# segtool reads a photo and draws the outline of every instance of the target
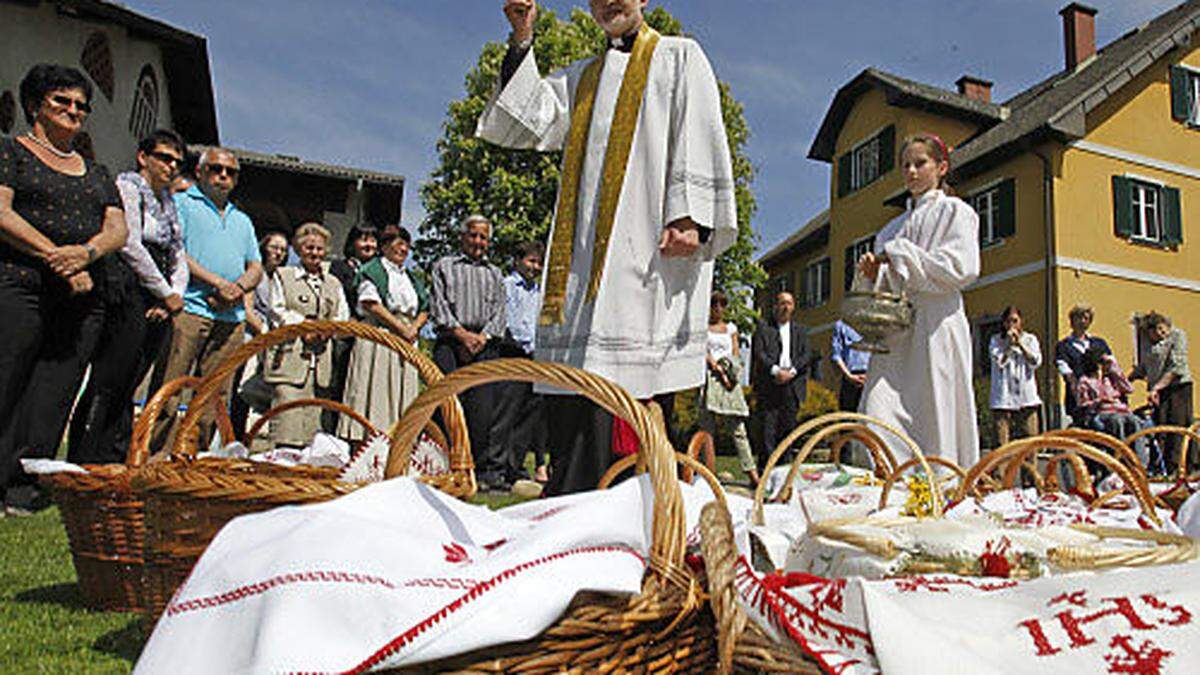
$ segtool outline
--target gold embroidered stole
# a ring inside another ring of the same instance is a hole
[[[605,55],[601,54],[585,68],[577,85],[564,161],[561,188],[550,249],[543,304],[539,320],[540,325],[561,324],[564,320],[567,281],[571,266],[578,214],[578,201],[583,165],[599,81]],[[587,300],[593,302],[598,292],[614,223],[616,209],[625,177],[633,137],[647,81],[650,62],[660,37],[659,33],[643,23],[638,33],[621,83],[603,165],[590,277],[587,289]]]

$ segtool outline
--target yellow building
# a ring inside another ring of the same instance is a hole
[[[1074,2],[1061,10],[1066,56],[1064,69],[1000,105],[990,100],[991,83],[966,75],[952,92],[869,68],[837,91],[808,156],[831,164],[829,207],[759,259],[771,278],[764,299],[781,288],[794,291],[815,346],[827,355],[832,326],[853,273],[853,261],[872,245],[874,233],[903,211],[906,196],[896,160],[901,139],[919,132],[935,132],[951,146],[955,191],[980,212],[981,276],[964,294],[974,333],[977,373],[987,375],[986,346],[1004,308],[1011,303],[1021,308],[1027,329],[1038,335],[1046,361],[1038,381],[1045,400],[1060,402],[1062,385],[1052,363],[1053,344],[1069,331],[1067,312],[1075,303],[1091,303],[1097,310],[1092,332],[1107,339],[1122,365],[1131,368],[1140,345],[1131,320],[1153,309],[1167,315],[1194,340],[1200,338],[1200,32],[1200,0],[1189,0],[1097,51],[1094,43],[1096,10]]]

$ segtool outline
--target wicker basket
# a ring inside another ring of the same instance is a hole
[[[49,489],[59,509],[67,535],[81,595],[89,608],[104,611],[139,611],[144,607],[142,590],[144,525],[142,496],[131,486],[131,479],[144,465],[149,454],[149,426],[165,403],[181,390],[198,386],[200,379],[192,377],[181,377],[165,384],[147,403],[135,426],[125,464],[87,465],[88,473],[60,473],[39,475],[40,482]],[[232,430],[227,415],[217,414],[218,428],[224,439],[232,438]],[[223,414],[225,406],[217,405]]]
[[[676,462],[661,425],[654,422],[651,412],[620,387],[595,375],[560,365],[517,359],[499,359],[474,364],[448,375],[417,398],[401,421],[394,438],[390,463],[403,468],[413,441],[440,403],[470,388],[498,381],[541,382],[585,395],[611,413],[628,422],[638,436],[655,493],[649,568],[639,594],[631,598],[594,594],[579,596],[557,623],[532,640],[487,649],[417,667],[421,671],[461,670],[475,672],[599,672],[622,671],[653,672],[705,672],[712,667],[715,646],[711,614],[706,611],[701,580],[685,563],[686,536],[683,503],[676,476]]]
[[[339,482],[335,468],[285,467],[259,462],[219,458],[194,459],[200,406],[215,398],[222,382],[255,353],[306,335],[349,336],[387,346],[415,365],[424,381],[431,384],[443,378],[439,369],[424,355],[398,337],[372,326],[351,322],[307,322],[283,327],[259,336],[241,346],[198,385],[192,408],[182,422],[171,461],[148,466],[136,476],[133,484],[144,492],[146,504],[145,579],[145,612],[150,622],[156,620],[217,532],[232,518],[281,506],[318,502],[335,498],[357,489],[360,485]],[[442,407],[450,438],[450,473],[427,481],[452,494],[464,496],[474,493],[473,467],[462,409],[456,398],[449,398]],[[388,462],[393,474],[402,473],[408,458],[402,463]]]
[[[269,423],[271,419],[285,412],[306,407],[318,407],[345,415],[364,428],[368,438],[383,433],[372,424],[365,416],[340,402],[323,398],[314,397],[289,401],[278,405],[270,409],[261,415],[250,428],[241,441],[247,448],[251,448],[251,442],[260,434],[263,427]]]
[[[1194,491],[1193,486],[1200,482],[1200,473],[1188,476],[1188,460],[1192,452],[1200,452],[1200,447],[1192,449],[1193,442],[1200,442],[1200,422],[1189,428],[1178,426],[1158,426],[1142,430],[1131,435],[1126,439],[1126,443],[1131,443],[1140,438],[1163,434],[1181,436],[1183,441],[1177,476],[1150,479],[1156,483],[1170,483],[1167,489],[1158,491],[1157,497],[1172,510],[1177,511],[1182,504]]]
[[[703,508],[701,516],[701,549],[707,571],[710,606],[715,619],[718,645],[718,672],[820,673],[820,668],[793,641],[778,642],[749,618],[739,604],[736,585],[737,565],[740,554],[734,540],[732,519],[726,506],[711,502]],[[768,459],[763,475],[767,476],[795,441],[808,436],[793,462],[780,498],[786,499],[801,465],[821,441],[828,441],[837,449],[850,440],[862,443],[872,455],[877,475],[891,480],[910,467],[920,466],[928,477],[934,475],[930,464],[913,441],[900,431],[881,421],[856,413],[832,413],[809,421],[799,426],[781,441]],[[914,458],[898,466],[888,447],[873,427],[891,433],[912,451]],[[764,505],[766,486],[763,480],[756,489],[752,520],[761,526],[765,521]],[[941,515],[940,485],[931,480],[932,507],[937,515]]]

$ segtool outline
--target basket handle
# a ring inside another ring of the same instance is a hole
[[[261,429],[273,418],[283,413],[297,408],[314,406],[341,413],[349,417],[364,428],[371,437],[382,433],[363,415],[341,402],[322,398],[304,398],[283,403],[272,408],[258,418],[241,441],[249,447],[248,441],[256,438]]]
[[[914,457],[904,462],[893,472],[887,477],[882,488],[878,509],[886,508],[888,497],[893,486],[903,473],[919,465],[918,459]],[[925,458],[931,465],[944,467],[950,469],[953,474],[958,477],[960,484],[966,477],[966,471],[955,462],[939,456],[931,456]]]
[[[982,476],[1003,465],[1007,466],[1004,484],[1011,486],[1022,465],[1040,449],[1058,450],[1062,453],[1079,455],[1103,464],[1119,476],[1124,484],[1138,502],[1144,515],[1157,525],[1162,524],[1153,506],[1153,501],[1146,481],[1110,455],[1076,440],[1064,437],[1041,436],[1014,441],[989,453],[968,470],[966,478],[962,481],[954,498],[956,502],[965,499]]]
[[[709,467],[691,454],[675,452],[675,458],[681,466],[681,480],[690,483],[692,479],[689,474],[698,475],[706,481],[719,502],[727,505],[724,489]],[[607,490],[619,475],[635,466],[637,459],[636,455],[629,455],[621,458],[608,469],[597,484],[597,490]]]
[[[252,356],[272,347],[291,341],[306,335],[321,335],[333,337],[350,337],[367,340],[389,348],[400,354],[403,359],[416,367],[421,378],[428,384],[434,384],[444,376],[436,365],[416,348],[398,336],[377,327],[357,322],[307,321],[301,323],[283,326],[255,337],[239,347],[197,386],[195,398],[202,406],[217,396],[221,383]],[[469,472],[473,467],[467,428],[461,406],[457,399],[451,398],[443,402],[442,409],[450,440],[450,463],[452,470]],[[195,445],[190,443],[191,431],[199,424],[199,410],[189,410],[180,426],[173,452],[191,457],[196,451]]]
[[[583,395],[610,413],[628,422],[640,441],[639,454],[645,453],[655,495],[653,511],[651,569],[659,570],[654,561],[668,564],[668,569],[680,569],[686,546],[685,522],[681,495],[676,477],[676,461],[662,425],[654,422],[651,411],[618,385],[599,376],[574,368],[554,363],[533,361],[526,359],[495,359],[472,364],[447,375],[432,385],[413,402],[394,430],[386,476],[402,475],[407,469],[413,442],[438,405],[474,387],[501,381],[514,381],[547,384]]]
[[[1185,482],[1188,477],[1187,469],[1189,453],[1193,442],[1200,442],[1200,422],[1189,428],[1180,426],[1166,425],[1153,427],[1136,432],[1126,437],[1125,443],[1130,444],[1143,437],[1159,434],[1172,434],[1182,436],[1184,440],[1179,460],[1178,479]]]
[[[151,455],[149,447],[155,424],[164,407],[183,389],[196,389],[203,380],[193,376],[181,376],[165,383],[151,396],[134,422],[126,462],[127,466],[136,467],[145,464]],[[216,424],[223,443],[231,442],[235,435],[228,414],[228,410],[218,396],[214,403],[216,410]]]
[[[1089,429],[1073,428],[1065,428],[1045,432],[1042,436],[1067,438],[1099,446],[1107,450],[1138,475],[1145,477],[1146,471],[1133,449],[1127,442],[1105,433]]]
[[[870,416],[852,412],[838,412],[817,417],[797,427],[779,443],[769,458],[762,473],[763,479],[755,489],[753,515],[755,524],[761,525],[765,523],[764,504],[766,488],[766,477],[795,440],[820,427],[836,427],[836,431],[822,431],[820,438],[837,433],[852,431],[878,439],[878,434],[866,424],[877,426],[891,433],[902,441],[919,461],[927,476],[934,476],[924,456],[914,441],[901,431],[886,423]],[[896,463],[886,445],[880,442],[880,448],[867,443],[878,465],[882,465],[889,474],[894,472]],[[802,462],[816,445],[814,441],[805,445],[794,461],[783,489],[789,489]],[[934,479],[931,483],[931,493],[935,516],[941,516],[941,490]]]

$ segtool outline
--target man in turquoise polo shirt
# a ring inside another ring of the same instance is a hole
[[[240,167],[234,153],[222,148],[209,148],[199,158],[196,184],[174,197],[183,229],[190,279],[184,298],[184,309],[174,319],[174,331],[166,365],[156,383],[191,374],[203,377],[229,356],[234,349],[243,342],[244,296],[252,292],[262,277],[262,268],[254,228],[250,217],[228,201],[237,183]],[[156,428],[155,449],[162,447],[161,442],[173,443],[173,423],[169,418]],[[201,444],[207,444],[214,416],[207,412],[202,423]],[[222,400],[229,401],[232,380],[223,383]],[[177,402],[173,401],[164,409],[173,411]]]

